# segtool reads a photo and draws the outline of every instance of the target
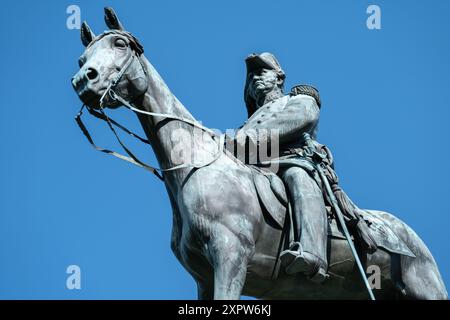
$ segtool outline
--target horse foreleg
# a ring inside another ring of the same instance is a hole
[[[249,258],[253,251],[253,246],[247,241],[246,241],[226,227],[219,225],[215,231],[215,236],[209,244],[209,252],[213,263],[214,273],[214,300],[235,300],[240,299],[241,294],[245,281]]]

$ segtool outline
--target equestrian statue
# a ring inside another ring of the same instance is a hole
[[[273,53],[250,54],[246,60],[247,73],[244,96],[249,118],[234,134],[221,134],[200,124],[174,95],[144,54],[144,48],[137,38],[125,29],[112,8],[105,8],[105,21],[109,29],[96,37],[86,23],[81,24],[81,39],[86,49],[79,60],[80,69],[72,79],[72,85],[84,105],[75,119],[91,144],[98,150],[131,162],[152,172],[162,180],[168,193],[173,213],[171,248],[178,260],[197,282],[198,299],[238,299],[243,295],[264,299],[448,299],[447,292],[434,258],[424,243],[408,225],[387,212],[362,209],[355,205],[339,185],[331,151],[316,140],[321,104],[319,91],[311,85],[295,85],[288,94],[284,93],[285,73]],[[128,156],[96,146],[81,118],[84,110],[107,123]],[[159,164],[159,170],[140,161],[120,139],[118,129],[151,145]],[[147,137],[140,137],[109,117],[105,110],[126,107],[135,113]],[[189,150],[193,147],[190,157],[178,157],[175,149]]]

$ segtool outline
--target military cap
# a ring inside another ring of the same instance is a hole
[[[283,79],[285,75],[279,63],[273,54],[267,52],[263,52],[265,53],[257,54],[253,53],[246,58],[247,74],[254,71],[262,68],[269,69],[273,70],[282,75]]]

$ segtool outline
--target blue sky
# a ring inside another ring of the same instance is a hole
[[[85,140],[73,119],[81,104],[70,86],[70,77],[78,71],[77,58],[83,51],[78,30],[66,29],[66,8],[73,3],[80,6],[82,20],[87,20],[95,33],[104,31],[103,12],[104,5],[113,6],[126,27],[142,41],[147,57],[161,74],[175,94],[193,114],[207,126],[223,130],[240,126],[246,117],[243,95],[246,56],[253,52],[270,51],[276,55],[287,75],[286,87],[308,82],[319,88],[323,103],[318,139],[333,150],[342,186],[360,207],[389,211],[408,223],[422,238],[435,256],[446,284],[450,284],[449,225],[449,184],[450,90],[450,19],[450,2],[442,1],[255,1],[26,1],[3,1],[0,15],[2,75],[0,79],[2,96],[0,123],[1,148],[0,169],[0,298],[56,299],[196,299],[195,283],[170,252],[171,210],[164,186],[154,177],[141,169],[94,151]],[[82,290],[66,290],[66,267],[72,264],[80,265],[82,275]],[[366,29],[366,8],[371,4],[379,4],[382,14],[382,30]],[[99,144],[119,149],[106,127],[100,123],[88,121]],[[125,111],[113,111],[114,117],[141,132],[137,119]],[[130,141],[130,145],[146,160],[155,163],[149,148]]]

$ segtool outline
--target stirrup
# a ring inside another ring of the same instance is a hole
[[[282,266],[286,267],[292,263],[295,259],[302,251],[301,246],[299,242],[291,242],[288,249],[285,250],[280,253],[280,259]]]
[[[304,273],[312,281],[316,283],[320,283],[327,279],[326,267],[321,259],[312,254],[308,252],[303,251],[299,243],[295,243],[290,245],[290,249],[285,250],[281,253],[280,258],[282,264],[285,268],[286,274]]]
[[[312,282],[320,284],[321,283],[322,283],[329,278],[329,275],[328,275],[323,267],[319,267],[319,269],[316,273],[309,277],[309,278]]]

